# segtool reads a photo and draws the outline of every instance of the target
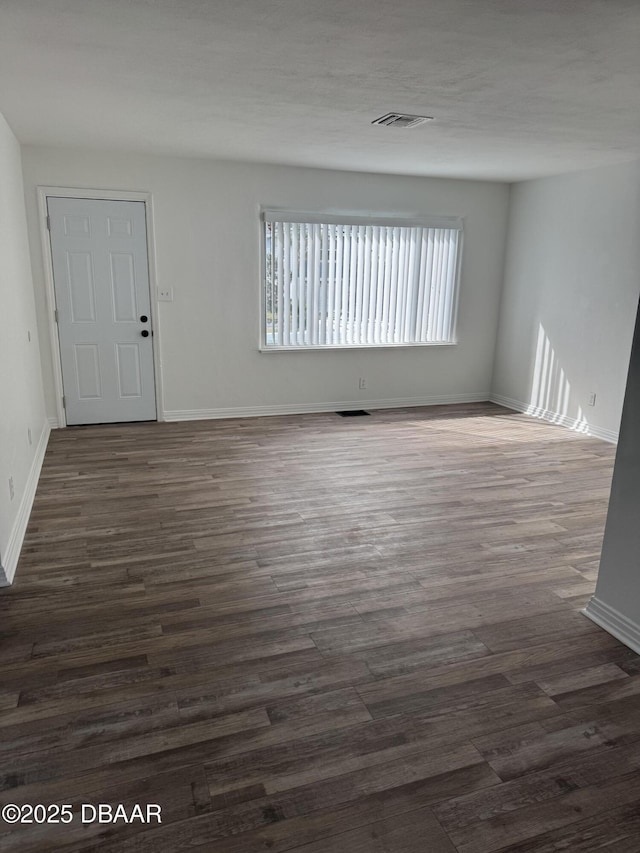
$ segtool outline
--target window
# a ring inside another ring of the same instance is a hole
[[[264,211],[264,245],[263,345],[265,349],[418,345],[454,343],[459,259],[462,241],[461,220],[441,220],[437,222],[409,222],[405,220],[366,220],[343,216],[339,218]]]

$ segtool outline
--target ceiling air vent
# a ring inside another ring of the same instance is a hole
[[[388,127],[409,128],[417,126],[433,119],[433,117],[394,113],[388,113],[378,118],[371,123],[375,125],[380,125]]]

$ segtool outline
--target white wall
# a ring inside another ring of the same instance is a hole
[[[0,564],[0,584],[12,579],[30,510],[48,434],[43,394],[34,299],[26,226],[20,151],[19,145],[4,118],[0,114]],[[14,498],[10,498],[9,477],[14,481]],[[33,437],[30,445],[28,436],[29,428]]]
[[[640,311],[635,330],[625,397],[610,500],[596,591],[585,611],[588,616],[640,654],[640,526],[638,522],[640,515],[640,402]]]
[[[487,398],[490,389],[508,207],[508,187],[502,184],[361,174],[203,160],[25,147],[23,158],[48,414],[55,414],[36,200],[37,184],[152,192],[159,286],[175,288],[175,302],[159,304],[161,357],[163,368],[164,405],[169,417],[268,411],[268,407],[288,407],[292,411],[352,403],[372,406],[379,402],[404,403]],[[466,217],[457,347],[262,354],[258,353],[259,297],[258,205],[299,209],[454,215]],[[367,378],[367,390],[358,392],[358,377]]]
[[[493,382],[493,398],[510,406],[548,415],[567,425],[581,424],[593,434],[614,440],[619,426],[640,283],[640,162],[517,184],[512,187],[504,283]],[[590,392],[596,393],[596,407],[588,406]]]

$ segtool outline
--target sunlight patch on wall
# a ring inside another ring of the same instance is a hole
[[[530,400],[526,413],[581,432],[588,432],[589,425],[582,408],[578,407],[576,418],[569,414],[570,405],[571,385],[543,326],[539,323]]]

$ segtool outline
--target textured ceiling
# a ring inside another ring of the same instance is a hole
[[[0,0],[0,108],[23,143],[117,149],[393,173],[515,180],[640,158],[640,0],[285,0]],[[371,126],[371,120],[390,110],[436,116],[434,121],[410,130]]]

